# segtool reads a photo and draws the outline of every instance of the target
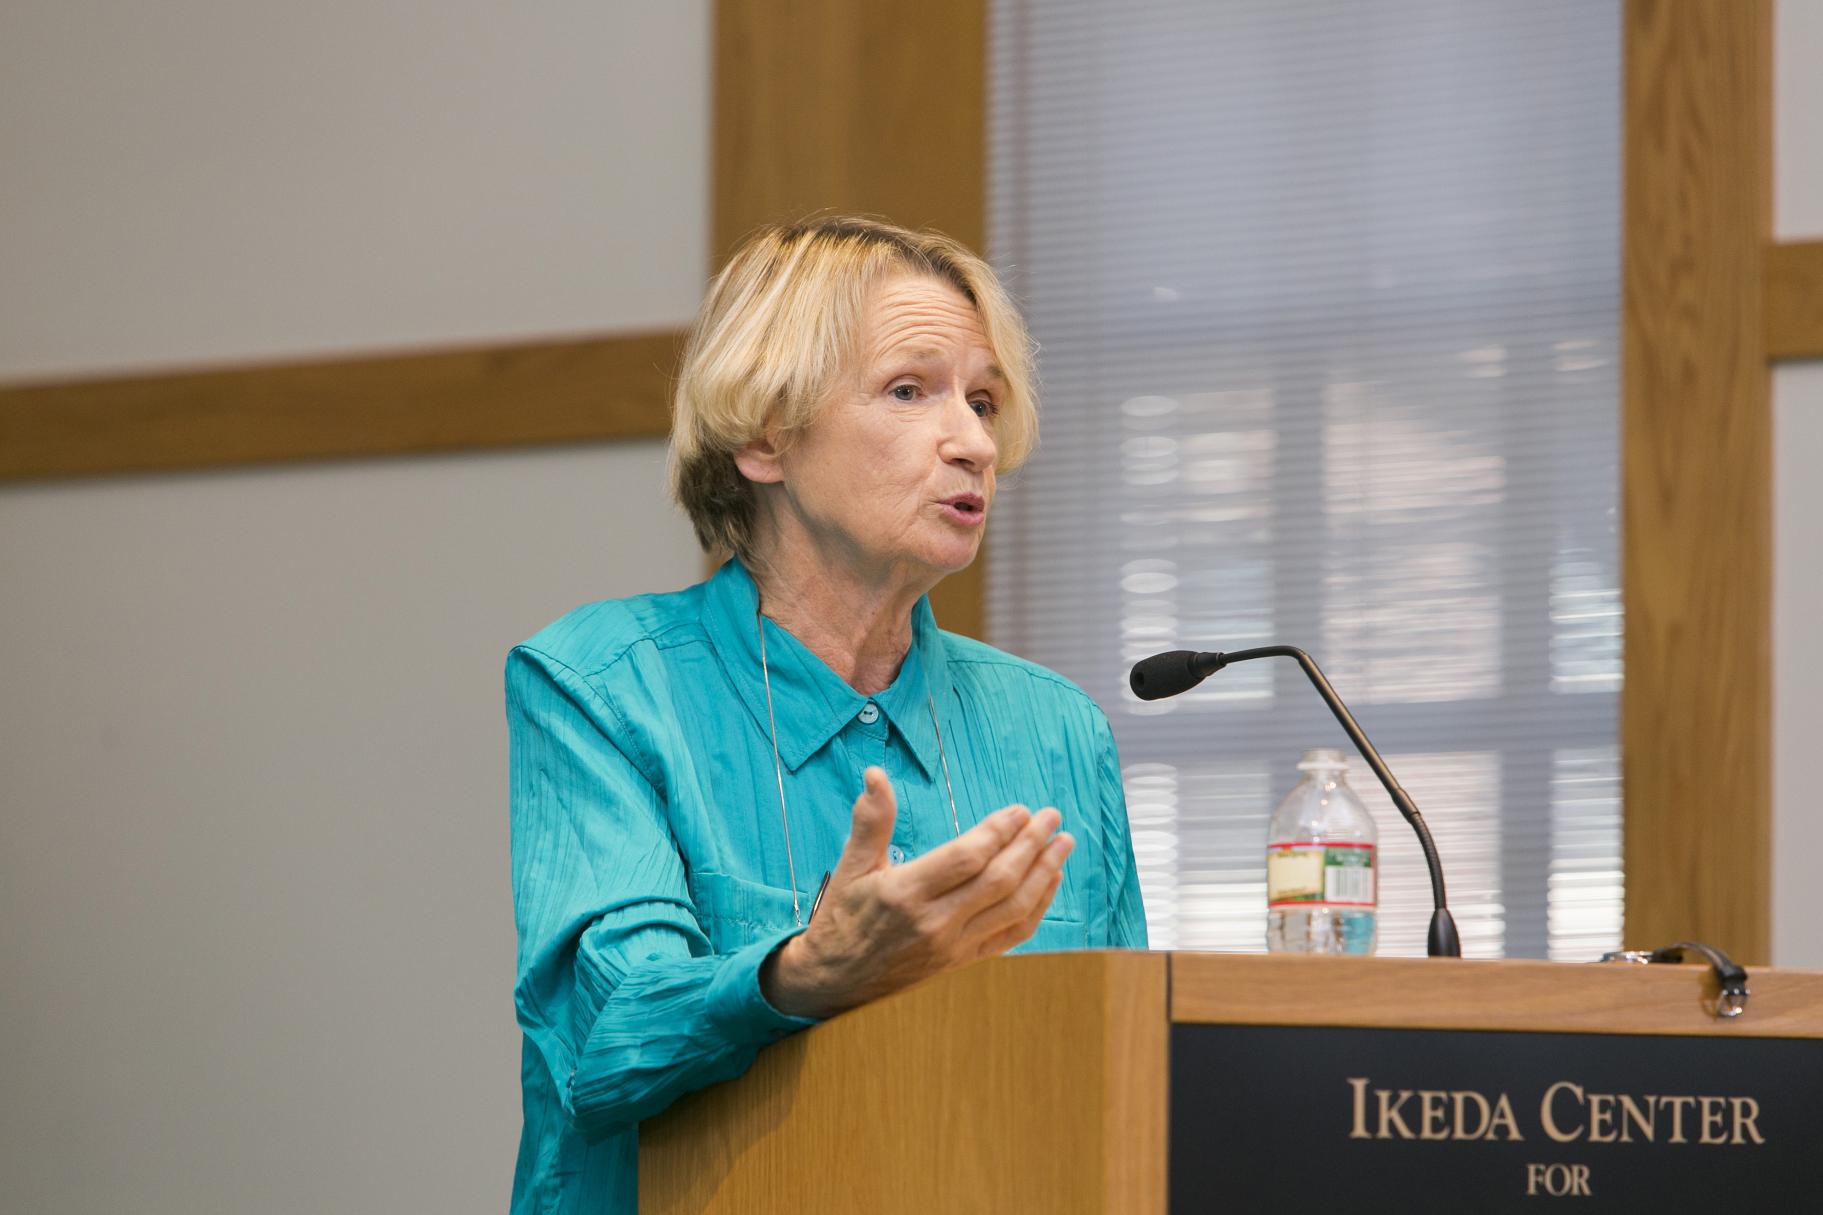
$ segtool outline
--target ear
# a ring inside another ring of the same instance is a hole
[[[784,479],[781,463],[781,454],[772,436],[768,434],[751,442],[734,453],[734,461],[739,472],[748,480],[755,483],[778,483]]]

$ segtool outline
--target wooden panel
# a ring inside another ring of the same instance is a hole
[[[1717,985],[1708,966],[1575,965],[1534,961],[1475,961],[1428,959],[1356,959],[1295,955],[1245,956],[1171,954],[1171,1019],[1190,1022],[1520,1031],[1823,1038],[1823,972],[1751,972],[1747,1011],[1735,1019],[1718,1019],[1712,1014]]]
[[[972,565],[947,577],[930,594],[932,610],[938,623],[946,630],[978,638],[986,637],[985,602],[985,546]]]
[[[832,211],[872,213],[909,227],[935,227],[979,251],[985,240],[986,143],[985,0],[720,0],[715,16],[712,244],[720,261],[756,226]],[[946,580],[932,594],[933,609],[944,628],[978,637],[984,634],[982,559]]]
[[[1712,942],[1747,963],[1764,962],[1769,948],[1771,448],[1764,310],[1764,248],[1770,234],[1770,5],[1768,0],[1692,3],[1676,0],[1627,0],[1626,21],[1622,382],[1625,646],[1621,710],[1625,807],[1626,939],[1637,947],[1691,938]]]
[[[936,1211],[1028,1211],[1164,1215],[1166,1076],[1165,955],[1105,952],[1020,956],[972,966],[871,1004],[768,1048],[741,1079],[690,1095],[640,1129],[641,1211],[647,1215],[790,1212],[794,1215],[924,1215]]]
[[[1767,350],[1771,358],[1823,358],[1823,241],[1773,244],[1766,249],[1765,317]]]
[[[1168,954],[1098,954],[1104,965],[1099,991],[1102,1003],[1101,1106],[1103,1175],[1101,1212],[1166,1212],[1168,1176],[1168,991]]]
[[[759,223],[796,220],[817,210],[872,212],[911,227],[933,226],[978,249],[985,236],[985,0],[722,0],[715,13],[713,245],[719,260]]]
[[[444,351],[0,387],[0,480],[198,467],[251,462],[418,452],[467,447],[662,436],[668,432],[669,392],[681,335],[663,333],[556,341],[508,343]]]

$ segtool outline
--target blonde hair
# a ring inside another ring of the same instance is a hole
[[[756,504],[753,486],[735,466],[735,453],[770,432],[783,446],[814,421],[854,359],[869,291],[884,278],[901,273],[927,275],[951,285],[973,304],[1006,383],[994,426],[997,472],[1009,472],[1022,464],[1035,444],[1037,428],[1033,350],[1026,326],[989,265],[957,241],[932,231],[914,231],[868,218],[835,216],[761,229],[743,243],[713,282],[685,346],[673,401],[669,473],[671,492],[688,515],[703,548],[750,555]]]

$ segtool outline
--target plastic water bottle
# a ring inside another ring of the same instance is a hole
[[[1377,830],[1369,812],[1346,782],[1347,758],[1340,750],[1319,749],[1306,752],[1297,767],[1305,776],[1278,807],[1271,820],[1267,854],[1269,906],[1267,944],[1271,952],[1372,955],[1377,935]]]

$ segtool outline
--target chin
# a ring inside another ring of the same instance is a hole
[[[973,563],[979,553],[980,536],[969,538],[968,543],[953,543],[943,546],[925,557],[925,563],[931,566],[941,577],[961,571]]]
[[[933,581],[965,569],[976,560],[983,538],[981,529],[966,532],[947,524],[940,523],[913,536],[902,536],[896,553],[888,560],[903,567],[922,567]]]

